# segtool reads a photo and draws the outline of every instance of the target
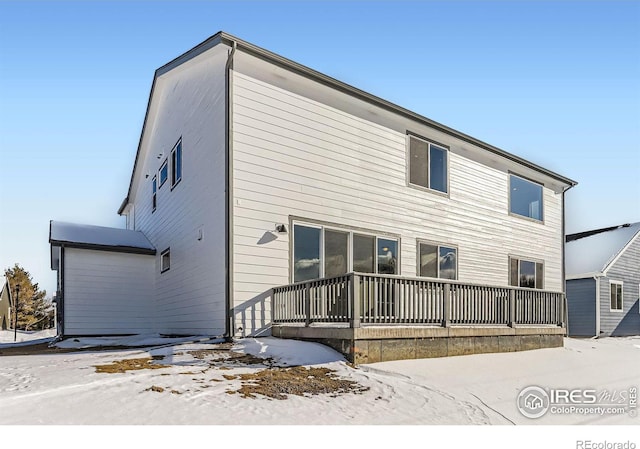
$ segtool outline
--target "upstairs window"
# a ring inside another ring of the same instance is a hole
[[[446,279],[457,280],[457,248],[450,246],[433,244],[424,242],[419,242],[418,253],[419,276],[426,277]]]
[[[510,190],[509,194],[510,208],[510,213],[540,221],[543,221],[543,190],[541,185],[512,174],[510,177]]]
[[[616,281],[610,281],[610,311],[623,311],[623,283]]]
[[[159,171],[160,177],[160,182],[159,187],[162,187],[165,182],[167,181],[168,177],[168,161],[166,158]]]
[[[510,285],[520,287],[543,289],[544,287],[544,265],[542,262],[538,262],[509,257],[510,273]]]
[[[448,193],[448,150],[442,147],[418,138],[414,136],[409,136],[409,184],[437,191],[444,193]]]
[[[155,175],[152,180],[152,212],[156,210],[157,202],[157,179]]]
[[[182,144],[180,139],[174,147],[171,152],[171,186],[172,188],[181,180],[182,176]]]

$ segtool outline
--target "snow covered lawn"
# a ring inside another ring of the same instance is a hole
[[[640,337],[617,339],[583,340],[565,339],[565,347],[522,352],[378,363],[353,368],[336,352],[319,344],[269,338],[239,340],[231,347],[195,339],[167,340],[147,337],[124,339],[127,345],[156,344],[146,348],[101,349],[20,356],[0,356],[0,424],[239,424],[238,417],[242,415],[242,424],[634,424],[640,424],[640,419],[627,415],[546,415],[536,420],[523,417],[516,408],[516,398],[523,388],[532,385],[548,388],[588,389],[621,391],[640,384]],[[243,397],[242,388],[256,383],[269,367],[280,369],[296,365],[333,370],[334,378],[358,387],[337,392],[300,396],[291,393],[285,401],[258,395],[255,399]],[[99,344],[112,347],[124,342],[119,339],[80,339],[64,341],[61,346],[78,348]],[[151,363],[163,365],[156,369],[145,368]]]

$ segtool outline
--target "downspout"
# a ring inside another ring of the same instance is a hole
[[[566,225],[565,202],[565,193],[574,185],[571,185],[562,189],[561,197],[562,209],[562,227],[561,231],[562,239],[562,255],[561,273],[562,279],[562,290],[564,297],[564,314],[563,318],[565,330],[565,336],[568,336],[568,301],[566,295],[567,290],[566,287],[566,267],[565,269],[566,260],[565,256],[566,250]]]
[[[595,299],[595,338],[599,338],[600,334],[600,276],[594,276],[596,286]]]
[[[233,191],[232,142],[232,81],[231,72],[233,69],[233,59],[236,51],[237,43],[233,40],[231,51],[229,52],[227,61],[225,65],[225,216],[225,248],[226,256],[225,260],[226,306],[225,332],[224,337],[228,339],[232,338],[234,333],[233,300],[233,244],[232,240],[233,232],[233,202],[232,195]]]
[[[61,245],[60,250],[60,258],[59,262],[60,278],[60,294],[61,298],[58,299],[57,307],[61,310],[62,314],[62,318],[59,323],[60,323],[61,328],[57,330],[58,337],[63,338],[65,334],[65,322],[66,318],[65,307],[65,264],[65,247]]]

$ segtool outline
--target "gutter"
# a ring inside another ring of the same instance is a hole
[[[225,250],[226,254],[225,263],[225,281],[226,285],[225,296],[225,305],[226,313],[224,338],[231,339],[234,333],[234,315],[233,317],[234,303],[233,296],[234,290],[233,283],[234,279],[233,274],[233,201],[232,197],[233,193],[233,161],[232,152],[233,148],[232,137],[232,79],[231,72],[233,69],[233,60],[237,46],[233,40],[225,67],[225,177]]]

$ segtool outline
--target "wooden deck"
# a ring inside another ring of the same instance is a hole
[[[434,357],[489,352],[500,352],[561,346],[566,324],[566,299],[564,293],[524,288],[479,285],[453,281],[355,273],[350,273],[342,276],[303,282],[274,288],[272,308],[272,335],[286,338],[294,338],[323,342],[342,352],[352,361],[358,363],[411,358]]]

